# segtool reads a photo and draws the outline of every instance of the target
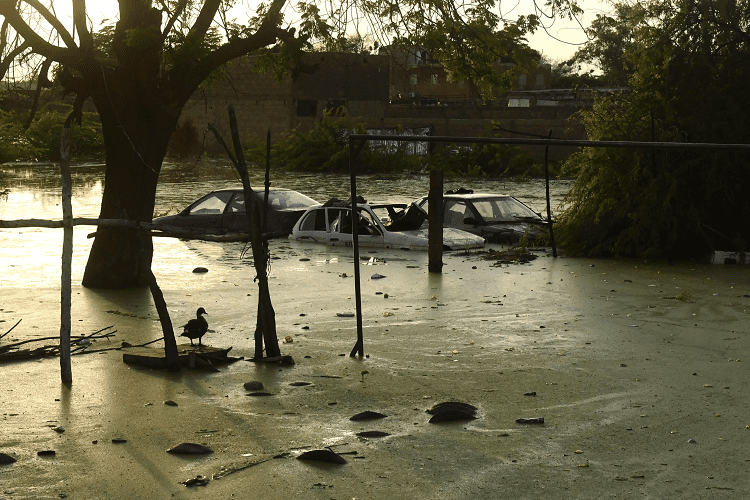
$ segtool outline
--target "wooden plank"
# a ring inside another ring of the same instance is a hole
[[[237,359],[228,357],[228,353],[233,347],[223,348],[219,348],[211,346],[202,346],[186,344],[182,344],[177,346],[178,357],[180,365],[189,367],[202,366],[213,367],[213,363],[226,363],[235,361]],[[163,368],[167,367],[164,349],[148,347],[135,347],[133,348],[128,348],[127,352],[123,353],[123,362],[130,364],[135,364],[146,366]]]

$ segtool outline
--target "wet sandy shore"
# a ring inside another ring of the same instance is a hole
[[[206,307],[211,329],[203,341],[245,358],[214,371],[184,369],[179,373],[124,364],[119,350],[73,357],[73,387],[60,386],[58,359],[0,365],[0,450],[18,461],[0,468],[0,499],[55,498],[318,498],[322,499],[547,498],[742,498],[750,487],[750,331],[750,271],[743,267],[554,258],[543,252],[530,264],[501,266],[475,255],[447,255],[443,274],[428,274],[425,255],[373,254],[362,266],[365,359],[349,358],[356,336],[355,319],[337,314],[354,312],[352,260],[340,252],[293,246],[287,258],[273,262],[271,284],[279,337],[283,353],[297,362],[291,367],[252,363],[257,289],[248,268],[225,270],[213,260],[208,272],[176,287],[154,265],[176,327],[191,317],[198,306]],[[111,325],[116,336],[95,342],[95,348],[116,347],[124,340],[136,345],[162,336],[148,291],[103,292],[73,287],[73,333],[81,336]],[[51,278],[50,288],[7,288],[2,291],[0,332],[23,320],[9,337],[59,332],[59,291]],[[439,401],[465,401],[479,407],[477,420],[431,425],[426,410]],[[300,452],[327,447],[342,454],[348,463],[337,465],[296,460]],[[175,456],[165,450],[181,442],[201,443],[215,452],[204,456]],[[365,409],[385,413],[387,418],[362,423],[348,420]],[[249,397],[244,382],[261,381],[271,396]],[[205,486],[188,487],[180,483],[200,475],[209,479]],[[523,425],[516,418],[544,417],[544,425]],[[389,435],[366,439],[355,434],[370,429]],[[54,457],[37,456],[40,450],[55,450]],[[187,274],[198,260],[185,263]]]

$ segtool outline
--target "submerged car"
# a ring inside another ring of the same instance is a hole
[[[475,193],[471,190],[463,189],[446,192],[443,196],[444,203],[443,222],[444,227],[454,228],[469,232],[483,237],[489,242],[514,245],[526,234],[530,242],[548,230],[548,222],[526,205],[514,197],[509,195],[488,193]],[[429,210],[428,197],[424,197],[414,202],[427,213]]]
[[[412,250],[427,250],[429,246],[428,230],[425,223],[426,215],[417,205],[393,204],[381,205],[357,204],[357,210],[359,214],[357,228],[358,244],[363,247],[373,247]],[[309,208],[295,225],[289,238],[296,240],[344,246],[353,246],[351,205],[346,203],[330,203]],[[463,250],[483,248],[485,243],[484,238],[454,228],[443,228],[443,249],[448,250]]]
[[[207,235],[225,235],[234,236],[236,240],[246,240],[248,232],[248,217],[245,206],[243,189],[225,189],[212,192],[202,197],[177,214],[158,218],[152,222],[157,229],[167,231],[176,229],[181,230],[188,230],[192,233]],[[318,204],[316,200],[296,191],[282,188],[271,188],[269,191],[266,233],[272,236],[287,236],[291,231],[293,226],[308,207]],[[265,196],[263,187],[253,188],[254,195],[262,204]]]

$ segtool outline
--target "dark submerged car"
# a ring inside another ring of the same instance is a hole
[[[548,230],[547,222],[529,207],[514,197],[509,195],[488,193],[475,193],[471,190],[463,189],[446,192],[443,196],[444,202],[443,223],[444,227],[457,228],[483,237],[489,242],[514,245],[527,233],[530,242]],[[414,202],[426,212],[429,212],[428,197],[424,197]]]
[[[211,192],[191,204],[179,213],[175,215],[156,218],[153,223],[159,230],[168,231],[172,229],[186,230],[196,234],[209,235],[236,235],[237,240],[247,239],[248,229],[248,218],[242,189],[226,189]],[[299,218],[309,206],[316,205],[317,201],[296,191],[280,188],[269,189],[267,225],[265,232],[273,236],[287,236]],[[253,188],[254,195],[262,204],[265,196],[264,188]]]

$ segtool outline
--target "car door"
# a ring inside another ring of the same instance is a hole
[[[328,217],[330,230],[328,234],[328,239],[333,245],[353,246],[351,209],[347,208],[328,208]],[[381,225],[376,216],[364,208],[358,208],[359,215],[357,232],[359,245],[365,247],[380,247],[384,246],[384,234]]]

